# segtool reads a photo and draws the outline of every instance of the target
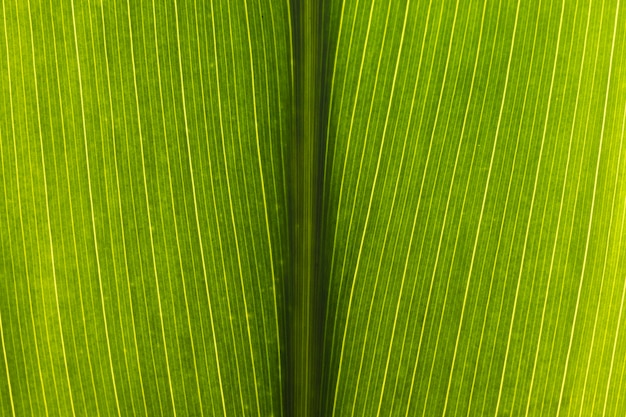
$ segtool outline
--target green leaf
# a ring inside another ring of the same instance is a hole
[[[331,10],[331,21],[338,27],[332,68],[328,144],[325,162],[325,272],[329,277],[325,334],[323,415],[345,416],[530,415],[620,415],[624,413],[622,377],[625,342],[622,321],[626,271],[622,241],[625,235],[624,128],[626,105],[624,65],[625,18],[618,2],[475,2],[348,2]]]
[[[3,1],[2,70],[2,175],[3,179],[1,291],[3,348],[2,415],[282,415],[283,286],[289,251],[286,209],[285,156],[290,114],[290,52],[289,5],[253,2],[63,1]]]
[[[484,416],[622,416],[626,412],[624,300],[626,296],[626,148],[623,141],[626,128],[626,15],[619,0],[562,1],[302,0],[204,0],[160,2],[155,0],[2,0],[0,39],[0,245],[0,414],[12,416]]]

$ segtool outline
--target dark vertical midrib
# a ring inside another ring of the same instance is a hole
[[[322,51],[320,23],[321,0],[292,0],[293,9],[292,24],[293,36],[295,125],[290,157],[291,175],[289,179],[291,199],[291,240],[292,244],[291,275],[288,282],[287,301],[287,369],[285,415],[292,417],[319,417],[319,408],[321,356],[321,328],[323,311],[320,294],[324,286],[319,263],[320,214],[322,190],[320,178],[320,160],[323,143],[323,131],[321,121],[324,114],[322,110],[322,79],[321,75]]]

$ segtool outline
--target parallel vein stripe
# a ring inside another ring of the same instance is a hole
[[[587,264],[590,239],[597,193],[598,179],[604,139],[606,120],[606,116],[610,89],[614,55],[615,41],[617,35],[617,31],[620,1],[618,0],[616,8],[611,46],[611,50],[607,84],[605,96],[599,147],[595,171],[592,200],[588,226],[587,229],[587,235],[580,279],[577,295],[572,327],[569,340],[564,372],[558,402],[557,414],[560,414],[564,392],[565,385],[573,341],[576,329],[576,325],[578,316],[580,299]]]
[[[31,325],[33,332],[37,366],[43,401],[45,415],[49,415],[48,403],[45,386],[44,386],[39,349],[39,344],[34,320],[32,296],[31,291],[31,277],[27,253],[26,240],[26,235],[24,231],[24,217],[22,209],[22,199],[20,187],[20,179],[17,140],[14,132],[14,152],[17,188],[19,213],[20,219],[20,229],[22,241],[27,286],[28,302],[31,314]],[[22,77],[22,84],[24,96],[26,99],[24,76],[23,60],[20,53],[20,70]],[[10,93],[12,120],[12,124],[15,132],[15,126],[13,110],[13,95],[10,87]],[[6,12],[5,15],[5,31],[7,46],[7,63],[10,68],[9,56],[10,54],[8,44],[8,34],[6,34]],[[18,27],[17,33],[19,50],[22,51],[22,44],[20,31]],[[17,296],[17,286],[16,289],[16,300],[18,306],[20,301]],[[19,13],[16,18],[19,23]],[[25,128],[28,129],[27,122]],[[9,77],[9,85],[11,84]]]
[[[539,154],[539,159],[535,174],[535,178],[531,200],[530,211],[526,229],[518,276],[517,285],[513,304],[511,321],[507,338],[507,342],[501,375],[500,385],[498,393],[498,399],[496,405],[496,416],[500,407],[503,389],[507,363],[515,318],[519,292],[523,271],[528,239],[529,235],[535,200],[544,148],[552,100],[552,95],[556,73],[556,65],[558,61],[558,53],[560,45],[561,33],[565,4],[563,1],[559,21],[559,32],[557,38],[557,43],[552,72],[552,77],[548,97],[546,115]]]
[[[516,6],[515,19],[505,79],[504,90],[501,101],[494,139],[494,143],[491,154],[486,183],[481,206],[476,235],[474,242],[467,281],[464,293],[457,337],[456,345],[458,341],[462,327],[467,300],[474,264],[477,247],[481,229],[483,216],[489,188],[492,170],[498,142],[499,132],[501,124],[504,106],[508,89],[508,85],[511,65],[515,44],[520,6],[521,1],[518,1]]]
[[[265,229],[267,236],[270,259],[270,265],[272,277],[272,285],[274,297],[274,308],[276,312],[276,275],[274,272],[274,261],[272,251],[272,243],[270,238],[270,234],[267,211],[267,199],[265,191],[265,181],[263,177],[263,163],[261,159],[261,146],[259,142],[259,125],[257,113],[257,97],[254,73],[254,58],[252,55],[252,41],[250,31],[250,20],[248,8],[248,0],[243,0],[246,18],[246,27],[248,42],[248,49],[250,60],[250,75],[252,78],[252,106],[254,118],[254,131],[256,142],[256,151],[258,160],[261,185],[261,190],[263,197],[263,212],[265,216]],[[243,300],[246,313],[246,326],[248,334],[248,340],[250,343],[250,356],[252,359],[252,373],[254,380],[254,392],[258,415],[261,415],[261,408],[259,402],[259,387],[257,379],[257,375],[254,351],[252,347],[252,340],[246,295],[244,290]]]
[[[100,13],[102,27],[103,41],[103,49],[105,52],[105,71],[109,105],[109,116],[111,120],[111,133],[113,149],[113,162],[116,186],[121,233],[121,244],[123,252],[123,264],[128,278],[130,278],[130,273],[128,265],[128,257],[126,243],[122,209],[117,156],[115,126],[115,117],[114,113],[109,60],[107,52],[108,50],[107,33],[105,21],[104,10]],[[124,362],[127,372],[127,377],[130,387],[132,387],[131,371],[127,354],[126,339],[122,332],[122,345],[124,352]],[[147,407],[143,379],[141,372],[141,368],[138,359],[137,361],[139,382],[141,393],[145,413],[147,413]],[[129,301],[132,318],[131,320],[133,333],[135,333],[134,314],[133,316],[132,301],[129,296]],[[131,401],[131,409],[134,414],[136,413],[135,408],[134,396],[131,389],[130,397]],[[115,284],[116,297],[120,298],[120,294],[116,279]],[[122,314],[120,314],[120,329],[124,329]],[[112,221],[110,227],[111,240],[113,241]],[[109,217],[110,215],[108,201],[107,202],[107,210]],[[136,349],[137,360],[140,355]],[[107,197],[109,196],[107,184]],[[103,154],[105,153],[103,143]]]
[[[84,102],[79,50],[78,43],[74,5],[74,0],[72,0],[71,4],[76,60],[77,65],[80,96],[82,120],[83,134],[87,172],[87,176],[89,195],[89,199],[91,211],[91,220],[96,260],[97,270],[100,292],[101,304],[103,312],[104,325],[110,371],[112,379],[116,408],[118,416],[121,416],[121,412],[115,379],[109,334],[107,322],[103,290],[102,277],[100,266],[100,261],[97,240],[96,226],[94,210],[93,196],[91,182],[91,176],[89,166],[89,161],[86,126]]]
[[[363,50],[359,66],[359,70],[355,96],[350,118],[348,137],[346,148],[346,155],[342,165],[340,186],[339,193],[339,204],[338,211],[333,231],[332,252],[330,266],[328,270],[331,277],[333,276],[338,232],[339,220],[341,216],[341,204],[344,188],[345,174],[349,156],[354,118],[359,97],[360,88],[370,32],[374,8],[377,0],[373,0],[370,9]],[[335,395],[330,394],[332,389],[328,383],[326,396],[329,403],[333,401],[331,413],[334,413],[336,394],[337,392],[335,384]],[[330,342],[330,346],[334,346],[336,343],[335,331],[337,327],[337,318],[339,315],[337,311],[334,318],[332,328],[332,336]],[[331,348],[330,353],[329,364],[333,364],[335,350]],[[341,273],[338,294],[340,295],[342,291],[343,281],[343,275]],[[328,341],[323,344],[328,347]],[[332,284],[332,277],[328,284]],[[331,304],[327,301],[326,306]],[[329,371],[329,382],[331,376]],[[328,328],[326,324],[324,327]]]
[[[220,86],[220,68],[217,51],[218,45],[215,32],[218,30],[215,21],[214,0],[210,0],[211,19],[213,30],[213,47],[214,53],[215,75],[217,86],[216,90],[217,96],[220,136],[223,149],[222,155],[224,160],[231,220],[234,227],[234,219],[230,183],[227,160],[225,152],[225,137],[222,104]],[[230,316],[230,298],[228,294],[228,287],[226,283],[226,272],[224,260],[224,254],[220,229],[217,208],[214,202],[214,212],[216,220],[222,267],[222,275],[225,282],[227,302]],[[239,366],[237,355],[234,355],[235,359],[237,374],[237,378],[239,382],[239,394],[242,412],[244,408]],[[223,410],[225,415],[227,414],[223,390],[220,375],[220,391]],[[239,259],[239,249],[236,229],[234,229],[237,258]],[[231,318],[230,322],[232,342],[235,343],[233,324]],[[215,203],[215,193],[212,180],[211,180],[213,200]],[[217,359],[217,346],[215,343],[215,351]],[[212,168],[210,164],[209,172],[212,173]],[[219,360],[218,362],[218,376],[219,375]],[[230,7],[228,12],[230,17]],[[209,156],[209,165],[211,160]]]
[[[611,356],[609,371],[607,379],[607,386],[605,391],[602,415],[604,417],[607,411],[607,406],[609,403],[609,394],[611,386],[615,362],[615,359],[620,332],[624,307],[624,302],[626,298],[626,280],[625,278],[622,292],[618,317],[614,334],[615,334]],[[622,125],[620,141],[620,148],[618,162],[618,167],[620,167],[621,157],[623,148],[625,127],[626,125],[626,102],[622,119]],[[624,225],[626,222],[626,204],[622,203],[624,207],[622,215],[622,219],[619,236],[624,236]],[[617,250],[618,257],[621,253],[621,244],[623,239],[620,239]],[[616,274],[617,279],[619,276],[619,270],[617,267]],[[618,174],[615,178],[619,178]],[[616,181],[617,186],[618,181]]]
[[[0,316],[0,341],[2,345],[2,349],[5,369],[9,394],[9,398],[11,409],[12,415],[15,417],[16,415],[14,400],[12,389],[11,379],[9,367],[9,363],[7,357],[6,348],[6,344],[4,336],[4,326],[3,328],[1,313]]]
[[[466,124],[474,92],[475,78],[481,51],[485,15],[487,2],[484,2],[481,18],[478,43],[473,66],[469,95],[464,114],[462,126],[459,138],[459,143],[456,155],[455,160],[450,187],[446,204],[446,208],[442,225],[442,230],[438,245],[440,248],[443,237],[443,228],[445,228],[448,209],[457,168],[460,151],[465,135]],[[456,337],[455,346],[450,369],[450,373],[447,384],[445,400],[442,415],[446,415],[448,405],[451,386],[457,352],[458,344],[460,337]],[[461,228],[459,227],[456,234],[454,248],[453,261],[455,258],[457,245]],[[437,253],[437,258],[433,272],[434,276],[439,255],[439,247]],[[464,207],[466,194],[463,200]],[[449,281],[451,274],[448,275]]]
[[[35,87],[37,118],[41,156],[43,179],[45,206],[49,242],[50,248],[51,264],[53,279],[57,318],[59,323],[59,330],[63,359],[72,415],[76,415],[69,374],[67,355],[65,346],[59,301],[57,279],[51,221],[49,203],[48,183],[46,169],[41,118],[40,103],[37,68],[35,58],[35,42],[33,32],[33,26],[30,0],[27,1],[31,44],[31,51],[33,62],[33,78]],[[43,52],[45,53],[45,42]],[[46,332],[48,332],[47,325]]]
[[[337,401],[339,394],[344,356],[344,350],[346,343],[346,338],[350,320],[354,291],[356,286],[360,263],[364,240],[367,230],[378,172],[380,166],[381,154],[379,153],[373,185],[369,200],[368,209],[360,241],[355,269],[352,275],[352,282],[350,288],[349,299],[340,350],[339,363],[335,385],[335,393],[333,397],[333,408],[332,415],[334,416],[337,409]],[[361,176],[363,169],[363,162],[366,152],[373,106],[373,99],[370,103],[364,136],[363,149],[360,159],[356,185],[356,190],[352,204],[348,229],[348,241],[351,234],[359,187],[361,180]],[[382,53],[387,38],[389,18],[392,0],[388,4],[383,34],[383,38],[375,72],[375,80],[372,94],[375,96],[377,91]],[[356,105],[358,101],[358,92],[358,86],[351,119],[351,129],[348,135],[348,143],[350,142],[352,133],[352,125],[356,112]],[[340,276],[343,277],[349,247],[347,244],[344,252]],[[364,63],[367,50],[365,46],[362,57]],[[395,86],[395,76],[397,73],[398,66],[396,61],[395,73],[393,82]],[[384,135],[380,148],[381,152],[384,147]],[[372,12],[374,8],[374,3],[373,1]],[[346,154],[346,163],[348,159]]]
[[[75,261],[74,265],[78,275],[81,271],[76,228],[77,220],[75,213],[73,199],[70,197],[68,200],[73,251]],[[100,406],[96,389],[94,368],[90,351],[89,346],[86,326],[83,326],[83,332],[87,361],[96,410],[99,414]],[[73,195],[70,177],[70,169],[68,147],[68,137],[64,117],[61,117],[61,124],[63,139],[63,147],[67,192],[71,196]],[[63,115],[65,107],[62,98],[62,91],[59,66],[59,61],[55,59],[57,81],[57,85],[60,109]],[[82,280],[78,280],[78,287],[81,318],[83,323],[86,323],[86,319],[83,296],[82,285]],[[68,50],[68,42],[63,41],[63,51],[65,55],[65,66],[70,69],[70,60],[71,54]],[[78,351],[78,344],[75,337],[74,328],[74,322],[72,315],[70,315],[70,329],[73,335],[73,347],[74,351]],[[73,117],[74,104],[73,95],[70,95],[70,101],[68,109]],[[66,33],[65,19],[63,14],[61,14],[61,32]],[[87,405],[86,393],[81,389],[85,408]],[[79,366],[77,366],[79,378],[82,387],[82,373]],[[71,84],[70,71],[66,71],[68,84]],[[53,39],[56,40],[56,33],[53,21]],[[82,198],[79,196],[79,206],[82,205]],[[56,41],[55,42],[55,54],[56,52]],[[79,189],[80,187],[80,176],[79,178]],[[68,295],[70,290],[68,285]],[[86,246],[84,251],[87,252]]]
[[[131,272],[129,268],[124,221],[120,180],[120,169],[119,167],[116,135],[113,135],[113,147],[115,171],[115,176],[120,222],[122,246],[124,253],[124,262],[128,277],[127,282],[128,305],[130,310],[134,349],[144,411],[148,415],[148,408],[142,368],[140,358],[135,311],[133,304],[131,288]],[[129,140],[128,127],[126,116],[126,102],[122,93],[121,102],[123,121],[125,145],[127,153]],[[123,74],[121,54],[121,49],[119,46],[120,33],[119,35],[119,25],[116,25],[116,39],[118,44],[117,53],[119,75]],[[131,203],[134,223],[137,223],[133,188],[132,181],[129,185],[130,189]],[[114,20],[118,23],[117,6],[116,1],[113,2],[114,14]],[[140,276],[143,276],[143,265],[140,255],[139,260]],[[161,407],[160,395],[157,384],[157,392],[159,407]],[[136,231],[136,239],[139,241],[138,231]],[[152,356],[152,345],[150,342],[150,352]],[[104,16],[102,16],[103,22],[104,28]],[[127,163],[130,164],[130,158]]]

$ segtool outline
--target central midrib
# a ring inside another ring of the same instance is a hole
[[[294,85],[295,126],[290,157],[292,177],[289,181],[291,187],[292,219],[291,223],[292,255],[292,272],[288,280],[287,303],[287,367],[285,415],[296,417],[316,417],[320,415],[320,386],[322,318],[323,312],[320,295],[324,284],[319,263],[320,205],[322,190],[320,178],[320,157],[323,144],[322,116],[322,86],[320,13],[322,0],[292,0],[293,10],[292,26],[294,43]]]

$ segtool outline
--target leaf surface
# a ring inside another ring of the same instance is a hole
[[[626,14],[620,0],[516,1],[320,0],[319,31],[295,17],[305,3],[267,0],[207,0],[160,2],[153,0],[2,0],[0,27],[0,156],[2,179],[0,206],[0,410],[3,415],[279,416],[316,408],[305,401],[318,401],[322,416],[623,416],[626,411],[624,300],[626,296],[626,72]],[[313,141],[299,147],[299,120],[305,120]],[[321,304],[295,307],[293,299]],[[320,387],[292,388],[305,381]]]
[[[2,98],[1,102],[2,210],[1,312],[2,328],[2,415],[197,415],[282,415],[283,282],[288,258],[285,169],[285,153],[290,121],[290,48],[289,6],[286,2],[214,1],[180,2],[4,0],[2,4]]]
[[[534,415],[621,415],[624,411],[622,376],[625,344],[622,319],[625,284],[624,222],[626,209],[624,127],[626,104],[624,73],[625,17],[620,2],[502,2],[422,1],[390,2],[353,0],[332,3],[329,15],[334,60],[327,70],[331,86],[325,168],[324,267],[329,280],[324,346],[323,415],[343,416]]]

